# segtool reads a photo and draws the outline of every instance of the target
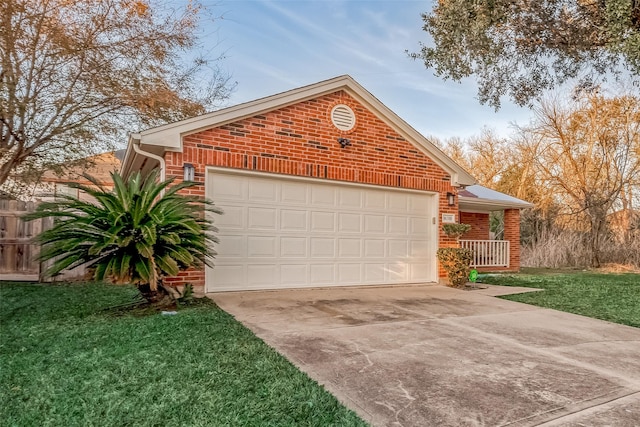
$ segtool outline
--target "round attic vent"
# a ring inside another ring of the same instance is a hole
[[[356,122],[355,113],[349,106],[342,104],[334,106],[331,112],[331,120],[335,127],[342,131],[348,131],[354,128]]]

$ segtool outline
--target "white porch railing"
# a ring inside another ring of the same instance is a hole
[[[510,249],[510,242],[505,240],[460,240],[460,246],[474,251],[474,259],[472,262],[471,267],[509,267]]]

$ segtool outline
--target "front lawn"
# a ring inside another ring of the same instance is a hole
[[[528,275],[525,270],[520,274],[487,275],[482,277],[483,282],[499,285],[541,288],[545,291],[520,294],[503,297],[510,300],[559,310],[618,323],[636,327],[640,327],[640,274],[611,274],[588,272],[552,272],[546,273],[538,271]]]
[[[120,313],[103,309],[131,301],[136,293],[135,289],[95,284],[75,285],[22,284],[0,282],[0,420],[2,425],[21,426],[329,426],[362,426],[367,425],[317,384],[212,303],[197,305],[179,310],[177,315],[165,316],[158,313],[130,312]]]

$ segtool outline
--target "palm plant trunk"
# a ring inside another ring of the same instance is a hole
[[[148,284],[141,284],[137,285],[137,287],[142,296],[146,299],[148,303],[152,304],[157,305],[170,296],[164,287],[165,286],[156,286],[156,289],[152,289],[151,285],[147,283]]]

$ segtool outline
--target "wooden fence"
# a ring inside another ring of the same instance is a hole
[[[0,280],[38,280],[41,266],[36,259],[40,250],[39,245],[34,244],[32,239],[52,223],[50,218],[36,220],[27,222],[20,218],[27,213],[34,211],[37,205],[33,202],[23,202],[12,200],[0,200]]]

